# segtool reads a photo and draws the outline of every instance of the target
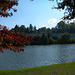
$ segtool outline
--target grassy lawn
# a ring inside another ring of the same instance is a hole
[[[75,75],[75,62],[70,62],[72,63],[65,63],[59,64],[55,64],[47,66],[44,66],[32,68],[23,69],[17,70],[0,70],[0,75]]]

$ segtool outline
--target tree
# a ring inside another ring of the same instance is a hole
[[[28,27],[26,29],[26,33],[29,33],[30,31]]]
[[[31,34],[33,30],[33,27],[31,23],[29,27]]]
[[[57,7],[53,7],[56,9],[60,9],[64,10],[65,9],[64,15],[65,14],[63,18],[64,19],[74,19],[75,17],[75,0],[56,0],[57,2]],[[17,10],[13,8],[12,8],[15,4],[17,7],[18,3],[18,0],[0,0],[0,13],[1,17],[4,16],[2,17],[12,16],[13,15],[11,11],[11,13],[7,12],[11,10],[10,9],[14,10],[15,13]],[[53,0],[48,0],[51,1],[55,1]],[[32,1],[34,0],[29,0]]]
[[[61,9],[64,10],[65,9],[64,16],[63,19],[68,19],[69,21],[70,19],[74,19],[75,18],[75,0],[49,0],[49,1],[56,1],[57,2],[57,7],[54,7],[54,9]],[[30,0],[31,1],[31,0]],[[33,1],[33,0],[32,1]]]
[[[21,33],[25,33],[26,30],[25,25],[21,25],[20,27],[20,31]]]
[[[15,33],[16,31],[19,32],[20,31],[20,27],[16,24],[16,25],[14,28]]]
[[[37,33],[37,30],[35,25],[34,28],[34,33]]]
[[[65,9],[64,15],[63,19],[74,19],[75,17],[75,0],[56,0],[57,2],[57,7],[54,8],[56,9],[60,9],[64,10]],[[55,0],[51,0],[53,1]]]
[[[57,42],[57,40],[56,40],[51,37],[49,39],[49,44],[56,44]]]
[[[15,4],[17,7],[18,3],[18,0],[0,0],[0,16],[2,17],[3,16],[4,17],[13,16],[12,11],[10,14],[9,12],[11,9],[15,12],[17,12],[17,10],[13,8],[12,8]]]
[[[43,45],[45,45],[49,44],[49,40],[47,36],[44,34],[42,34],[41,39],[42,40],[40,40]]]
[[[22,46],[26,45],[27,42],[33,42],[33,39],[34,37],[29,36],[31,37],[27,36],[29,37],[26,36],[22,33],[19,34],[18,32],[13,32],[12,30],[8,30],[5,25],[4,27],[0,25],[0,29],[3,29],[1,30],[0,31],[0,54],[2,52],[3,53],[2,47],[3,48],[8,49],[14,51],[14,52],[19,51],[17,52],[24,51],[24,49],[21,49],[17,46]]]
[[[58,37],[58,43],[64,44],[68,43],[70,38],[71,38],[71,34],[69,33],[64,33]]]
[[[34,41],[33,40],[33,37],[27,37],[23,34],[21,33],[20,35],[16,30],[19,30],[19,28],[16,24],[15,28],[15,30],[16,28],[15,32],[11,30],[9,30],[5,27],[7,26],[1,26],[0,24],[0,54],[2,52],[3,54],[3,49],[2,51],[3,48],[13,50],[14,52],[19,51],[17,52],[24,51],[24,49],[17,48],[19,47],[17,46],[23,46],[27,44],[25,43],[29,41],[30,42]],[[9,13],[10,9],[14,10],[15,13],[17,10],[12,8],[14,5],[18,5],[18,0],[0,0],[0,17],[3,17],[1,16],[6,17],[14,15],[11,13],[13,12]],[[20,27],[22,28],[25,26]]]
[[[45,33],[47,31],[46,28],[47,27],[42,27],[38,29],[38,32],[41,33]]]
[[[57,25],[56,27],[59,31],[60,32],[66,32],[66,26],[67,26],[65,22],[64,21],[60,21]]]

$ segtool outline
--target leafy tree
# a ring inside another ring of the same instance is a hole
[[[29,33],[30,31],[28,27],[26,29],[26,33]]]
[[[33,27],[31,23],[29,27],[30,29],[31,34],[33,30]]]
[[[42,34],[41,39],[42,44],[45,45],[49,44],[49,40],[47,36],[44,34]]]
[[[34,26],[34,33],[38,32],[37,31],[36,26]]]
[[[25,33],[26,30],[25,25],[21,25],[20,28],[20,33],[23,33],[21,32]]]
[[[33,41],[34,37],[28,36],[26,36],[22,33],[19,34],[18,32],[13,32],[12,30],[8,30],[5,25],[4,27],[0,25],[1,28],[0,29],[3,27],[3,30],[0,30],[0,54],[2,52],[3,54],[3,52],[2,48],[9,49],[15,52],[18,51],[18,52],[23,51],[25,50],[23,49],[21,49],[17,46],[23,46],[27,44],[27,42],[33,42],[34,40]]]
[[[67,33],[65,32],[71,33],[75,33],[75,23],[66,23],[63,21],[61,21],[58,23],[57,24],[54,28],[51,28],[50,32],[53,33]]]
[[[63,19],[74,19],[75,17],[75,0],[56,0],[57,2],[57,7],[53,7],[56,9],[60,9],[64,10],[65,9],[64,15]],[[51,0],[49,1],[53,1],[55,0]]]
[[[56,28],[61,31],[58,32],[66,32],[66,23],[64,21],[60,21],[57,25]]]
[[[46,31],[46,27],[42,27],[38,29],[38,32],[41,33],[45,33]]]
[[[75,0],[48,0],[51,1],[56,1],[57,3],[57,7],[54,7],[54,9],[58,9],[65,10],[63,19],[74,19],[75,17]],[[33,1],[34,0],[32,0],[32,1]]]
[[[16,31],[19,32],[20,31],[20,27],[16,24],[16,25],[13,30],[16,32]]]
[[[65,14],[63,18],[64,19],[71,19],[75,18],[75,0],[56,0],[57,2],[57,7],[53,7],[56,9],[60,9],[64,10],[65,8],[65,13],[63,14]],[[11,13],[7,12],[11,10],[10,9],[14,10],[15,13],[17,10],[13,8],[12,8],[15,4],[17,7],[18,3],[18,0],[0,0],[0,13],[1,17],[4,16],[2,17],[12,16],[13,15],[11,11]],[[48,0],[51,1],[55,1],[53,0]],[[32,1],[34,0],[29,0]]]
[[[69,39],[70,43],[75,43],[75,37],[73,37]]]
[[[11,9],[15,12],[17,12],[17,10],[13,8],[12,8],[15,4],[17,7],[18,3],[18,0],[0,0],[0,16],[2,17],[3,16],[4,17],[13,16],[12,11],[10,14],[9,12]]]
[[[48,28],[45,30],[49,33],[50,32],[50,28]]]
[[[56,44],[57,42],[57,40],[56,40],[51,37],[49,39],[49,44]]]
[[[75,33],[75,23],[70,23],[69,26],[70,27],[69,30],[70,33]]]
[[[71,34],[69,33],[64,33],[58,37],[58,43],[64,44],[68,43],[70,38],[71,38]]]
[[[24,49],[21,49],[16,46],[22,46],[26,45],[26,42],[32,42],[33,41],[33,37],[28,37],[30,36],[27,37],[23,34],[21,33],[20,35],[17,31],[16,33],[16,30],[19,30],[19,27],[16,25],[15,27],[15,32],[11,31],[13,30],[9,30],[5,27],[7,26],[1,26],[0,24],[0,54],[2,52],[3,54],[3,49],[2,51],[3,48],[13,50],[14,52],[19,51],[17,52],[24,51]],[[12,8],[14,5],[18,5],[18,0],[0,0],[0,16],[3,17],[1,16],[6,17],[14,15],[11,13],[13,12],[9,13],[10,9],[13,9],[15,13],[17,10]],[[24,26],[21,26],[22,29]]]

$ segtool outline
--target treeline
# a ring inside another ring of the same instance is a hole
[[[26,33],[24,34],[28,33],[26,34],[31,33],[36,33],[36,34],[40,33],[44,34],[43,33],[47,34],[45,33],[67,33],[65,32],[70,33],[75,33],[75,23],[65,23],[64,21],[60,21],[56,26],[50,29],[51,28],[42,27],[38,29],[37,29],[35,25],[34,27],[31,23],[29,26],[30,27],[25,27],[25,25],[21,25],[20,27],[17,25],[11,30],[16,31],[20,33]]]
[[[68,44],[75,43],[75,38],[73,36],[72,38],[70,33],[64,33],[62,34],[58,37],[52,37],[49,35],[45,36],[47,35],[42,34],[42,36],[40,36],[40,38],[36,41],[32,42],[31,45],[43,45],[56,44]]]
[[[30,26],[26,28],[25,25],[21,25],[19,28],[19,25],[15,25],[14,29],[13,27],[12,29],[15,33],[16,31],[20,33],[36,33],[37,31],[36,26],[33,27],[31,23]]]
[[[51,29],[52,32],[57,33],[62,33],[66,32],[71,33],[75,33],[75,23],[65,23],[64,21],[60,21],[55,27]]]
[[[25,27],[25,25],[21,25],[20,27],[17,25],[12,29],[15,33],[17,30],[17,32],[26,34],[26,35],[31,33],[32,34],[32,33],[35,34],[41,34],[41,36],[38,35],[39,38],[37,38],[39,39],[30,43],[29,42],[26,44],[31,45],[42,45],[55,44],[69,44],[67,43],[71,44],[69,43],[75,43],[75,37],[71,37],[73,36],[70,34],[75,33],[75,23],[66,23],[63,21],[62,21],[58,23],[55,27],[50,29],[50,28],[43,27],[38,29],[37,30],[36,26],[34,26],[31,24],[30,23],[29,27]],[[49,34],[52,33],[61,33],[58,37],[54,37]],[[32,36],[33,35],[31,35],[31,36]]]

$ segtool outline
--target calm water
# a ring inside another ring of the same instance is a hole
[[[26,50],[25,51],[20,53],[11,51],[9,50],[4,50],[4,53],[0,53],[0,70],[7,69],[19,69],[26,68],[30,68],[38,66],[43,66],[47,65],[56,64],[67,62],[70,62],[75,61],[75,44],[67,44],[69,45],[65,44],[67,45],[48,45],[42,46],[44,45],[38,46],[32,46],[22,47]]]

